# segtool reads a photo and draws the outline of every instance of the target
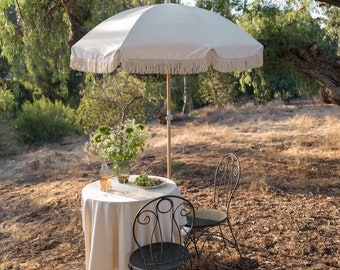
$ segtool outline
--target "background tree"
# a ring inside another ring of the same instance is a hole
[[[221,107],[226,104],[236,104],[240,102],[242,93],[239,90],[239,84],[237,78],[232,74],[217,72],[211,68],[208,72],[199,75],[199,82],[200,86],[199,91],[199,96],[202,101],[204,105],[209,105],[219,107]]]
[[[283,68],[288,68],[291,72],[290,77],[297,78],[294,71],[314,79],[327,93],[322,95],[325,102],[338,104],[340,79],[339,58],[336,54],[336,48],[338,48],[338,35],[329,36],[326,28],[321,26],[321,22],[311,16],[313,9],[312,5],[306,6],[305,0],[300,8],[296,10],[296,2],[283,8],[273,5],[264,5],[264,1],[259,1],[255,1],[246,9],[247,11],[237,18],[237,23],[249,32],[265,46],[264,55],[265,63],[264,72],[269,71],[270,73],[265,75],[265,78],[281,73],[272,71]],[[311,87],[312,93],[316,87]],[[300,75],[300,82],[302,78]]]
[[[60,101],[77,109],[81,117],[77,122],[91,126],[99,119],[109,119],[101,116],[106,106],[115,106],[116,112],[110,121],[121,119],[118,112],[129,117],[149,118],[155,110],[164,108],[165,94],[164,75],[144,76],[126,75],[125,80],[134,85],[121,92],[114,92],[118,88],[112,76],[92,75],[69,69],[70,47],[91,29],[106,18],[124,10],[141,5],[164,3],[163,0],[148,1],[140,0],[47,0],[33,1],[1,0],[0,8],[3,14],[0,18],[0,67],[0,84],[11,92],[20,110],[25,101],[31,102],[46,97],[53,102]],[[197,5],[221,14],[242,27],[265,46],[264,54],[265,60],[264,67],[240,73],[220,74],[216,70],[197,75],[173,76],[172,85],[172,108],[176,111],[187,112],[194,108],[206,105],[222,106],[226,103],[238,103],[246,98],[252,98],[258,103],[264,103],[274,99],[280,99],[289,102],[290,99],[301,96],[310,97],[320,88],[320,93],[324,101],[328,103],[340,104],[340,61],[339,57],[340,1],[336,0],[331,1],[291,0],[276,6],[273,1],[257,0],[253,1],[241,0],[222,1],[218,0],[198,0]],[[106,91],[112,105],[102,103],[103,108],[101,112],[93,93],[101,94]],[[118,103],[114,103],[115,94],[130,106],[120,108]],[[177,3],[181,1],[174,0],[170,2]],[[97,112],[90,109],[97,107]]]
[[[204,8],[205,9],[210,10],[217,13],[226,18],[231,18],[231,11],[232,5],[231,1],[227,0],[197,0],[196,2],[196,6],[200,8]]]
[[[143,98],[143,94],[145,91],[146,83],[139,79],[126,73],[124,70],[119,69],[112,74],[97,74],[91,73],[87,74],[86,88],[81,91],[82,98],[77,111],[78,117],[78,125],[87,133],[95,130],[101,125],[105,124],[111,126],[119,126],[123,124],[127,118],[133,118],[143,122],[147,119],[146,109],[149,105],[147,99]]]
[[[67,83],[69,75],[69,54],[66,43],[68,34],[67,27],[67,23],[63,17],[63,10],[59,8],[59,1],[18,1],[14,2],[9,0],[5,0],[1,2],[1,8],[5,10],[6,16],[0,19],[5,26],[0,33],[0,38],[2,46],[2,55],[6,57],[11,66],[11,75],[19,81],[26,89],[30,89],[33,95],[45,95],[53,100],[58,99],[64,100],[68,98],[68,90]]]
[[[6,84],[0,83],[0,139],[1,137],[0,144],[0,156],[5,156],[11,154],[15,151],[17,147],[16,140],[16,135],[14,127],[14,122],[16,113],[18,109],[18,105],[12,92],[7,88]]]

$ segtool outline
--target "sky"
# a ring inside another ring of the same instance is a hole
[[[186,5],[191,6],[195,6],[196,0],[180,0],[180,3]],[[271,2],[273,2],[276,4],[283,5],[285,5],[285,1],[283,0],[275,0]],[[311,15],[314,17],[321,16],[322,16],[320,12],[317,12],[314,10]],[[268,1],[270,2],[272,1]]]
[[[181,0],[180,3],[185,5],[194,6],[195,6],[195,0]]]

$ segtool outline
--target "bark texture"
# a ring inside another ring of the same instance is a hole
[[[70,34],[68,42],[68,45],[70,48],[87,33],[87,31],[84,25],[84,22],[91,17],[90,7],[86,5],[80,5],[77,0],[61,0],[61,2],[68,16],[70,25]]]
[[[317,0],[320,4],[321,5],[328,4],[328,5],[340,7],[340,0]]]
[[[328,51],[321,50],[316,43],[308,42],[299,46],[295,46],[283,53],[284,59],[280,63],[280,65],[287,67],[308,75],[316,80],[321,85],[320,94],[324,102],[340,105],[340,57]]]

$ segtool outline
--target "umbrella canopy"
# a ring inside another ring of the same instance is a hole
[[[108,73],[113,72],[119,65],[129,73],[142,74],[167,74],[167,98],[168,142],[167,154],[168,160],[168,178],[171,178],[171,137],[170,78],[170,74],[193,74],[207,71],[210,66],[221,72],[227,72],[240,71],[262,66],[263,62],[263,46],[242,29],[227,19],[213,12],[200,8],[175,4],[166,3],[162,4],[139,7],[124,11],[105,20],[89,32],[71,48],[71,68],[85,72]]]

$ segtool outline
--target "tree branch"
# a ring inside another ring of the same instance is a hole
[[[19,4],[18,0],[15,0],[16,4],[17,5],[20,16],[19,17],[18,25],[20,25],[20,21],[21,19],[19,18],[23,18],[23,15],[20,4]]]
[[[68,45],[70,48],[87,33],[87,31],[84,25],[84,21],[89,18],[91,14],[90,10],[86,10],[86,12],[82,12],[87,8],[79,6],[77,0],[60,0],[62,4],[64,7],[69,19],[70,25],[70,34],[68,42]]]
[[[315,0],[317,1],[321,4],[319,5],[324,5],[328,4],[328,5],[340,7],[340,0]]]
[[[325,102],[340,105],[340,57],[328,51],[321,50],[315,42],[308,42],[283,51],[282,57],[278,65],[292,69],[305,74],[313,78],[321,85],[322,97]]]

